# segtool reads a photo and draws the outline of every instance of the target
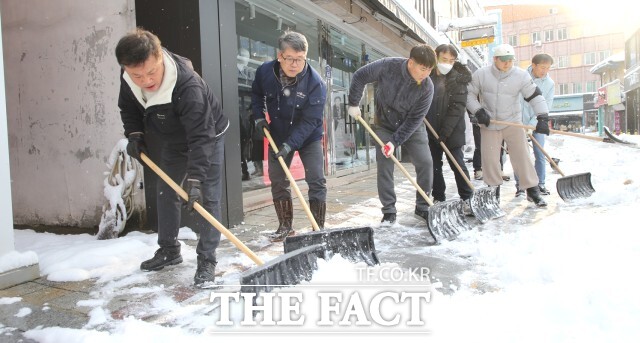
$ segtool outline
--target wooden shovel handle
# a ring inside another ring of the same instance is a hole
[[[461,175],[472,191],[475,191],[475,189],[471,182],[463,171],[461,167],[457,162],[453,156],[450,151],[442,141],[439,142],[442,148],[453,163]],[[440,140],[439,136],[433,128],[426,118],[423,118],[424,121],[430,131],[434,136],[437,140]]]
[[[313,231],[318,231],[320,230],[315,219],[312,214],[309,207],[306,202],[290,171],[282,157],[278,157],[278,160],[298,198],[306,214],[312,225]],[[277,154],[279,151],[268,130],[265,127],[263,130],[265,136],[268,140],[274,152]]]
[[[581,134],[571,132],[567,132],[558,130],[550,129],[551,133],[564,135],[593,140],[603,142],[605,138],[597,137]],[[489,122],[492,124],[512,126],[527,129],[535,130],[537,127],[522,124],[502,121],[494,120],[493,119]]]
[[[390,157],[396,165],[413,185],[428,204],[429,206],[433,206],[433,203],[429,197],[417,183],[402,164],[396,159],[394,155],[391,155]],[[370,127],[363,119],[360,115],[357,119],[360,123],[369,133],[380,146],[382,149],[385,145]]]
[[[258,265],[263,265],[264,263],[258,256],[245,245],[225,227],[219,222],[197,202],[194,205],[194,209],[199,213],[238,248]],[[160,168],[142,152],[140,156],[144,163],[148,166],[178,194],[182,198],[186,201],[188,200],[188,194]]]
[[[544,149],[538,141],[534,138],[532,134],[527,134],[531,140],[541,151],[545,156],[554,169],[558,171],[562,176],[563,177],[565,177],[565,175],[560,169],[556,163],[555,163],[551,157]]]

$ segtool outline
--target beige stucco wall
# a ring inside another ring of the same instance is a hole
[[[15,224],[40,224],[90,227],[98,225],[104,200],[102,184],[108,156],[122,132],[117,103],[119,70],[113,52],[118,39],[135,25],[134,0],[98,0],[73,1],[23,0],[1,0],[1,5],[11,181],[14,220]]]

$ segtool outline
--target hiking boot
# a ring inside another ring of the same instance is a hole
[[[199,288],[209,288],[215,286],[215,269],[218,261],[210,261],[199,255],[198,254],[197,261],[197,269],[194,278],[194,285]]]
[[[483,174],[482,170],[476,170],[478,171],[474,171],[474,179],[477,180],[482,180],[483,178]]]
[[[515,197],[520,197],[525,195],[525,191],[521,189],[518,189],[515,194]]]
[[[502,177],[503,181],[510,181],[510,176],[506,174],[502,173]]]
[[[296,234],[292,227],[293,217],[292,199],[288,199],[280,200],[274,200],[274,205],[275,209],[279,222],[279,226],[275,233],[270,235],[270,239],[274,242],[279,242],[284,240],[288,236]]]
[[[312,200],[310,200],[310,210],[319,228],[320,229],[324,229],[324,225],[326,212],[326,202],[322,201]]]
[[[540,194],[543,195],[550,195],[550,191],[543,185],[539,185]]]
[[[463,214],[466,216],[473,216],[473,214],[471,208],[470,199],[465,199],[467,200],[463,200]]]
[[[384,213],[381,222],[383,224],[387,224],[391,225],[391,224],[395,223],[396,219],[396,213]]]
[[[142,262],[140,266],[141,270],[150,271],[155,271],[160,270],[167,266],[179,264],[183,262],[183,259],[180,253],[180,246],[175,247],[161,247],[155,252],[154,257],[148,260]]]
[[[530,201],[534,202],[537,207],[545,207],[548,205],[547,204],[541,196],[539,187],[535,186],[531,187],[526,190],[527,196],[527,200]]]

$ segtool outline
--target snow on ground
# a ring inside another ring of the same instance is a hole
[[[431,299],[423,308],[425,324],[414,329],[430,331],[426,339],[436,342],[482,341],[503,342],[636,342],[640,340],[640,299],[636,291],[635,262],[640,261],[640,233],[637,229],[637,212],[640,207],[640,149],[561,136],[550,136],[546,148],[552,156],[561,159],[560,167],[568,175],[590,171],[595,192],[590,198],[563,203],[553,191],[547,209],[537,209],[525,200],[513,197],[514,182],[504,184],[502,206],[508,213],[506,217],[493,220],[459,236],[456,240],[428,247],[424,229],[412,215],[415,191],[409,182],[403,182],[397,187],[399,219],[392,227],[379,227],[380,213],[378,199],[367,199],[351,206],[335,218],[341,221],[340,227],[370,225],[376,229],[376,246],[384,263],[375,267],[346,263],[339,257],[327,263],[322,262],[311,283],[297,286],[290,290],[308,291],[308,286],[340,282],[358,284],[352,273],[368,269],[378,275],[386,268],[406,267],[408,259],[383,260],[409,256],[423,266],[432,268],[435,260],[465,266],[455,273],[455,283],[432,276]],[[16,230],[16,247],[18,251],[30,250],[38,254],[42,274],[53,281],[97,280],[90,299],[78,302],[77,306],[92,307],[85,329],[46,327],[31,329],[24,336],[39,342],[57,342],[210,341],[235,330],[212,325],[212,316],[220,316],[220,302],[176,300],[175,293],[190,287],[156,281],[167,279],[191,280],[195,267],[195,247],[183,244],[184,264],[156,273],[144,273],[139,270],[139,263],[153,254],[157,235],[134,233],[114,240],[98,241],[86,234],[70,237]],[[235,255],[218,265],[218,271],[230,269],[218,278],[231,285],[237,281],[239,269],[252,267],[252,262],[242,255]],[[135,298],[142,305],[121,318],[107,309],[107,304],[119,297]],[[318,327],[308,324],[298,328],[300,333],[315,333],[307,336],[290,335],[307,340],[325,341],[334,338],[329,333],[340,326]],[[547,187],[553,190],[559,175],[547,168]],[[282,335],[263,334],[259,336],[262,341],[282,341]],[[447,173],[448,195],[455,198],[452,173]],[[0,298],[0,305],[21,302],[20,298]],[[341,190],[336,190],[328,199],[341,203]],[[379,325],[359,327],[362,332],[375,332]],[[236,320],[241,305],[232,305],[232,317]],[[404,336],[411,340],[425,340],[425,336]],[[402,330],[392,326],[386,330],[400,334]],[[622,137],[640,143],[636,135]],[[11,331],[0,324],[0,331]],[[21,310],[17,315],[29,315]]]

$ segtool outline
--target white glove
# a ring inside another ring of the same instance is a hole
[[[389,143],[386,143],[382,150],[383,154],[386,158],[390,158],[393,155],[394,151],[395,148],[393,143],[391,142],[387,142]]]
[[[348,114],[356,120],[361,117],[361,111],[359,106],[348,106]]]

